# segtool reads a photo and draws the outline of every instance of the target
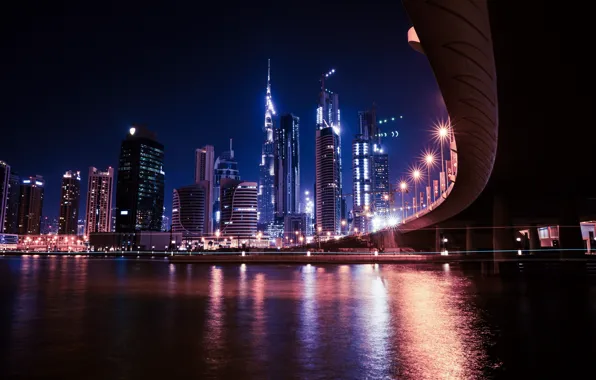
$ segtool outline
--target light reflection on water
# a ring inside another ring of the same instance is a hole
[[[88,260],[84,258],[29,258],[0,260],[1,273],[12,273],[1,278],[0,310],[8,310],[8,319],[0,328],[0,366],[8,375],[18,377],[53,376],[65,379],[78,379],[179,377],[249,379],[273,378],[410,379],[463,379],[491,377],[502,365],[503,358],[491,351],[498,339],[499,326],[487,318],[486,307],[509,288],[500,278],[483,276],[478,270],[472,277],[454,265],[420,266],[370,265],[178,265],[161,262],[140,262],[124,260]],[[508,312],[532,316],[533,305],[525,294],[516,298]],[[516,290],[526,292],[530,288],[525,280],[512,279]],[[497,303],[492,313],[496,316],[507,303]],[[476,289],[481,289],[487,297],[479,298]],[[517,307],[523,300],[528,309]],[[524,320],[522,327],[536,322]],[[517,349],[513,345],[499,352]]]

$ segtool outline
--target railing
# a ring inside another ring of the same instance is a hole
[[[427,214],[432,211],[438,206],[443,203],[450,193],[452,189],[455,184],[453,181],[442,195],[427,207],[423,209],[404,219],[400,225],[406,224],[410,221],[417,219],[422,216]]]

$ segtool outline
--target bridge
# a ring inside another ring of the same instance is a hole
[[[579,251],[583,246],[579,220],[595,217],[596,183],[592,180],[596,134],[592,114],[595,104],[594,88],[596,77],[589,54],[592,33],[589,15],[573,12],[575,7],[539,2],[518,2],[475,0],[402,0],[413,25],[408,34],[409,44],[428,59],[444,99],[457,145],[457,177],[442,197],[429,207],[405,219],[402,224],[373,233],[367,238],[377,246],[390,247],[407,246],[422,250],[437,250],[440,236],[449,236],[449,240],[466,250],[508,251],[516,249],[517,230],[528,228],[530,245],[536,247],[538,236],[536,225],[560,225],[559,240],[560,248]]]

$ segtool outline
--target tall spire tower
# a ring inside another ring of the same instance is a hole
[[[262,154],[260,166],[260,171],[258,199],[258,207],[259,215],[258,219],[260,224],[268,224],[273,222],[275,209],[275,186],[274,169],[275,165],[274,152],[274,127],[273,118],[275,115],[275,111],[272,100],[271,87],[271,67],[269,58],[268,67],[265,106],[265,118],[263,128],[263,137]]]

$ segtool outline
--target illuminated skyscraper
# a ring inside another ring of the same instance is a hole
[[[0,161],[0,233],[4,232],[4,226],[6,215],[7,209],[7,205],[9,190],[9,186],[11,174],[9,165],[2,161]]]
[[[18,234],[18,220],[20,196],[20,179],[18,174],[11,169],[11,170],[8,182],[8,189],[7,193],[4,229],[3,233],[12,234]]]
[[[319,98],[319,104],[317,109],[315,151],[315,166],[316,174],[315,178],[316,222],[317,229],[321,227],[321,232],[336,235],[340,234],[341,222],[341,205],[342,189],[341,166],[340,112],[337,94],[333,93],[325,88],[325,79],[336,71],[333,70],[321,77],[321,90]]]
[[[164,199],[164,182],[165,174],[163,170],[164,146],[158,142],[154,133],[141,126],[131,127],[121,146],[116,193],[116,232],[153,231],[160,231],[162,222]]]
[[[299,212],[300,194],[300,158],[299,135],[299,118],[291,114],[285,114],[280,117],[280,121],[279,128],[275,129],[275,175],[276,215],[282,217],[288,214],[294,214]]]
[[[41,176],[37,175],[38,176],[32,176],[22,180],[20,187],[20,195],[18,219],[18,234],[24,235],[29,234],[40,234],[41,221],[43,205],[44,192],[45,182]]]
[[[215,157],[214,147],[209,144],[204,147],[196,150],[195,169],[195,183],[199,183],[208,182],[210,190],[207,191],[206,196],[206,223],[204,227],[205,234],[209,234],[213,233],[213,215],[214,191],[213,192],[214,184],[214,155]]]
[[[270,77],[270,61],[269,59],[267,82],[265,116],[263,130],[263,139],[262,154],[259,172],[258,204],[259,218],[259,223],[266,224],[270,223],[274,220],[276,199],[275,188],[275,168],[274,145],[274,125],[273,118],[275,111],[272,100]]]
[[[212,188],[210,181],[201,181],[189,186],[185,186],[174,190],[172,209],[172,232],[181,232],[186,237],[209,235],[208,226],[209,216],[207,212],[209,201],[208,195]]]
[[[223,236],[246,238],[255,237],[257,232],[257,184],[253,182],[243,182],[239,180],[227,179],[225,178],[221,180],[221,192],[220,196],[222,209],[221,212],[221,232]]]
[[[105,171],[100,171],[94,167],[89,167],[88,188],[86,204],[86,230],[85,235],[89,236],[90,233],[101,232],[105,233],[112,231],[112,217],[113,189],[114,169],[110,167]]]
[[[63,234],[76,235],[78,226],[79,205],[80,199],[80,171],[67,171],[63,176],[62,181],[59,218],[59,225],[58,234]]]
[[[230,150],[222,153],[216,160],[214,165],[213,196],[214,194],[213,211],[213,232],[220,228],[219,224],[220,222],[220,181],[225,178],[229,179],[240,180],[240,177],[238,168],[238,164],[234,157],[234,152],[232,146],[232,139],[230,139]]]

